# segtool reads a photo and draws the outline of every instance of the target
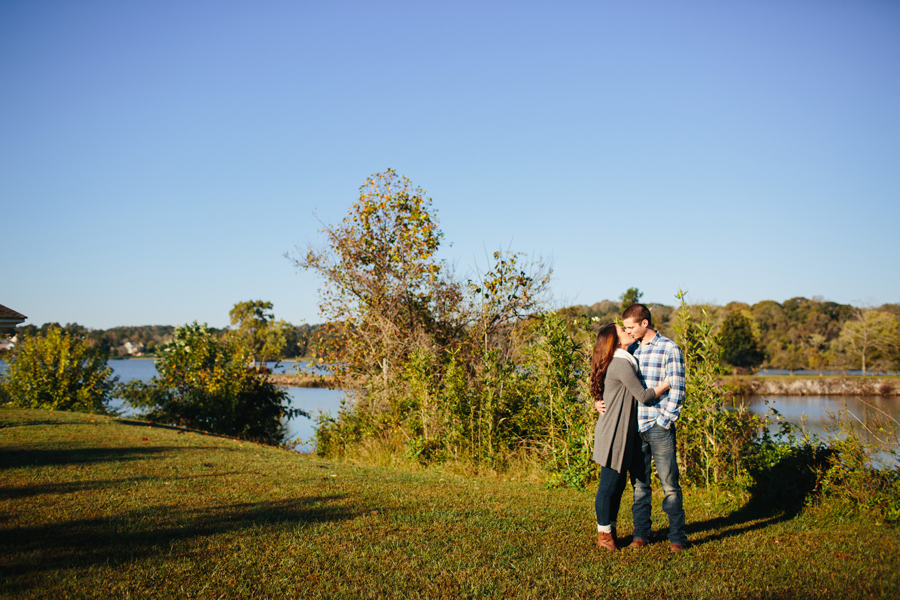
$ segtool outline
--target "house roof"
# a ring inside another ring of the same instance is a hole
[[[0,305],[0,323],[14,323],[12,324],[20,323],[27,319],[27,317],[16,311],[2,305]]]

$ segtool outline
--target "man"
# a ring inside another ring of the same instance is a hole
[[[633,353],[639,364],[641,374],[647,388],[662,384],[667,378],[671,388],[649,405],[638,404],[638,433],[631,466],[631,478],[634,489],[633,515],[634,527],[634,539],[628,548],[640,548],[650,543],[652,492],[651,485],[651,457],[655,463],[657,472],[664,494],[662,509],[668,515],[670,551],[681,552],[687,545],[682,490],[679,483],[679,472],[676,460],[676,422],[680,414],[685,394],[685,370],[681,350],[673,341],[657,333],[652,327],[652,318],[649,309],[644,304],[632,304],[623,313],[624,330],[638,343]]]

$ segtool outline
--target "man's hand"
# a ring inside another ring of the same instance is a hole
[[[602,399],[598,401],[595,401],[594,405],[596,410],[598,411],[601,416],[605,414],[606,410],[606,406]]]

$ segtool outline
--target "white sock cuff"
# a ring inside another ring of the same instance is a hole
[[[598,532],[612,533],[612,526],[610,525],[603,525],[597,524]]]

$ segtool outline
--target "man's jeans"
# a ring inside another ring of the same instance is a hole
[[[669,517],[669,542],[686,545],[685,520],[682,490],[679,483],[679,473],[676,458],[676,431],[673,423],[668,430],[655,423],[651,428],[638,434],[635,444],[631,468],[631,478],[634,489],[634,500],[632,509],[634,525],[634,537],[650,542],[652,497],[651,478],[651,457],[655,463],[656,468],[664,494],[662,509]]]

